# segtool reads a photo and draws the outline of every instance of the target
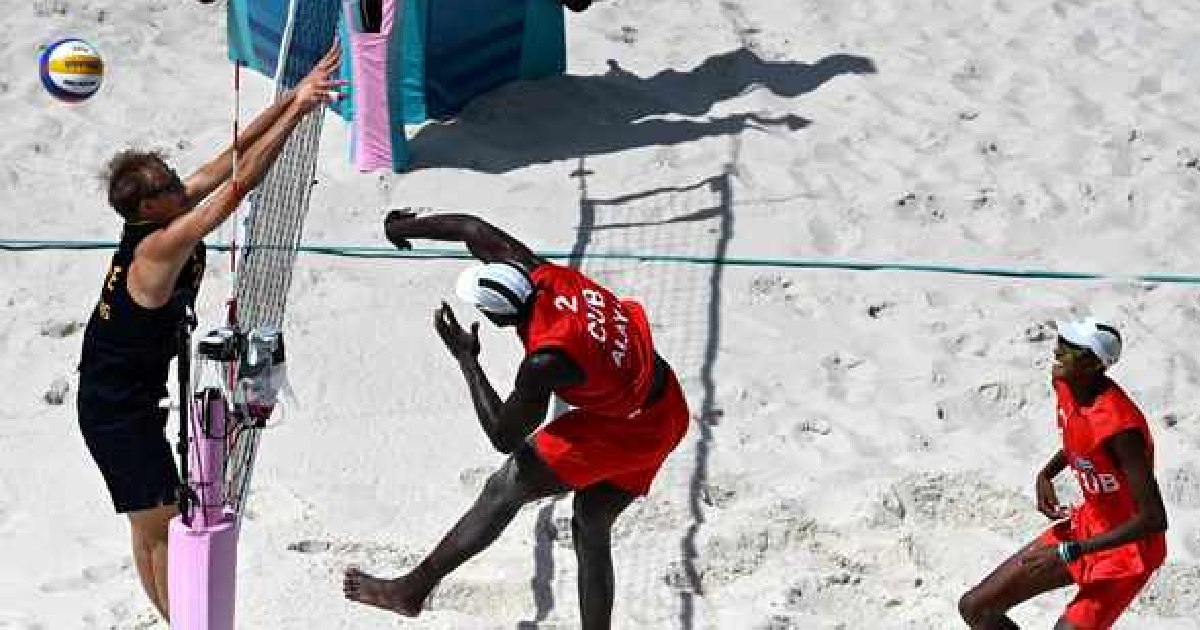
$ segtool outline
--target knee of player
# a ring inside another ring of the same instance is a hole
[[[490,475],[485,484],[482,492],[481,499],[490,503],[499,504],[520,503],[520,494],[517,482],[508,466],[504,466]]]

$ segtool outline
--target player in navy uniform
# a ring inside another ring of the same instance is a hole
[[[205,249],[201,239],[219,226],[260,182],[303,116],[334,97],[337,83],[326,78],[338,67],[340,52],[335,46],[295,90],[259,115],[238,140],[239,172],[232,178],[232,146],[183,181],[157,153],[130,150],[119,153],[110,161],[107,175],[109,203],[125,221],[120,243],[103,281],[100,300],[90,316],[83,339],[77,407],[81,432],[107,486],[115,509],[130,518],[133,555],[144,590],[160,613],[167,616],[167,534],[169,521],[176,513],[175,504],[179,475],[164,432],[167,414],[158,404],[167,395],[168,363],[176,353],[176,331],[186,308],[192,306],[205,268]]]

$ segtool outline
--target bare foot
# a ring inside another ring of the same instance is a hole
[[[428,595],[430,589],[419,588],[406,576],[390,580],[373,577],[355,568],[349,568],[345,573],[343,588],[344,594],[347,599],[376,607],[410,617],[416,617],[420,614],[424,601]]]

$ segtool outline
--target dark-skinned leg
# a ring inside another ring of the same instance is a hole
[[[570,490],[538,457],[531,446],[525,444],[505,462],[501,468],[490,476],[477,500],[431,553],[415,568],[404,576],[391,580],[377,578],[355,569],[347,570],[344,581],[344,594],[348,599],[414,617],[419,614],[428,595],[440,580],[469,559],[485,549],[495,540],[525,503]]]
[[[1018,626],[1005,615],[1011,608],[1038,595],[1073,584],[1073,580],[1065,565],[1060,563],[1052,570],[1038,574],[1033,573],[1023,564],[1023,557],[1046,544],[1035,540],[1023,548],[1000,565],[978,585],[962,596],[958,606],[961,617],[972,630],[1017,630]]]
[[[605,482],[602,482],[576,492],[574,499],[574,511],[572,519],[573,540],[578,564],[578,585],[582,630],[607,630],[610,626],[615,584],[611,554],[611,528],[616,519],[638,495]]]

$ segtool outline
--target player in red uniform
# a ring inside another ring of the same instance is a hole
[[[961,599],[958,607],[964,620],[974,630],[1013,629],[1019,627],[1005,615],[1010,608],[1044,592],[1075,584],[1080,588],[1055,626],[1056,630],[1109,629],[1165,559],[1167,517],[1153,469],[1153,441],[1145,417],[1121,388],[1104,373],[1121,356],[1121,337],[1115,328],[1091,318],[1080,322],[1059,323],[1052,382],[1057,400],[1057,421],[1064,445],[1035,477],[1038,509],[1056,523],[1000,566]],[[1051,480],[1069,465],[1077,479],[1085,502],[1080,507],[1068,508],[1059,505]]]
[[[511,395],[501,400],[478,364],[477,322],[464,331],[445,302],[434,313],[434,327],[462,368],[481,426],[496,450],[510,457],[489,479],[475,503],[429,555],[408,574],[393,580],[378,579],[355,569],[347,571],[343,588],[348,599],[416,617],[432,589],[446,575],[491,544],[526,502],[574,490],[572,529],[578,564],[582,628],[609,628],[614,588],[609,532],[615,519],[638,496],[646,494],[657,471],[687,431],[688,407],[672,368],[654,351],[648,322],[640,304],[620,298],[577,271],[545,261],[511,236],[473,215],[447,214],[417,217],[413,212],[393,211],[385,221],[386,236],[399,248],[408,249],[410,237],[464,242],[472,254],[485,263],[468,269],[460,276],[455,292],[499,326],[514,327],[526,350]],[[540,429],[553,393],[574,407]]]

